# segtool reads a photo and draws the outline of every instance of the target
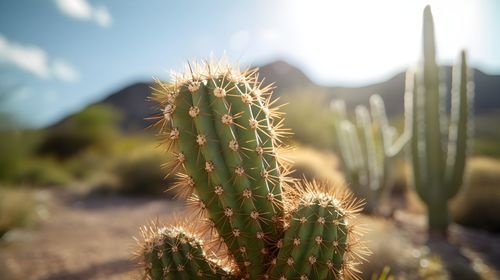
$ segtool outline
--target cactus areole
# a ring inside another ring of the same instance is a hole
[[[256,70],[242,71],[221,61],[189,64],[185,73],[175,74],[173,83],[157,81],[153,88],[153,98],[161,112],[157,122],[162,140],[173,156],[169,168],[177,173],[179,180],[172,188],[187,197],[190,204],[199,217],[189,220],[190,228],[179,225],[147,227],[143,229],[143,241],[139,256],[144,264],[145,278],[151,279],[332,279],[352,272],[353,248],[363,248],[357,240],[354,228],[348,221],[358,209],[350,197],[338,199],[327,192],[321,195],[315,183],[310,183],[307,188],[291,186],[297,184],[287,177],[289,170],[277,153],[283,136],[289,133],[283,126],[282,113],[270,106],[274,103],[270,97],[271,86],[263,87]],[[297,222],[297,214],[308,219],[305,223]],[[301,239],[301,246],[292,245],[293,239]],[[283,267],[292,262],[296,270]],[[295,189],[308,189],[300,194]],[[299,197],[310,197],[304,200]]]

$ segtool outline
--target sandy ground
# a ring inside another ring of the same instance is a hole
[[[103,279],[141,279],[132,256],[137,246],[132,236],[139,236],[138,228],[151,220],[158,218],[164,219],[177,211],[182,211],[182,203],[165,199],[120,197],[114,196],[88,196],[65,192],[45,191],[48,217],[33,228],[14,232],[10,237],[11,241],[0,246],[0,280],[20,279],[24,280]],[[363,223],[368,227],[371,249],[374,253],[367,264],[361,267],[364,272],[363,277],[369,279],[373,273],[380,272],[384,265],[390,263],[392,272],[407,279],[418,279],[416,272],[421,262],[418,251],[424,248],[422,239],[425,235],[425,219],[423,215],[409,216],[395,216],[395,221],[378,218],[365,217]],[[472,267],[479,277],[466,279],[500,279],[500,236],[452,225],[451,238],[455,245],[436,248],[430,250],[437,252],[454,266],[456,279],[464,279],[461,267]],[[399,274],[398,265],[403,271]]]
[[[13,279],[41,279],[45,280],[82,279],[136,279],[140,278],[135,267],[135,262],[131,257],[137,247],[132,236],[139,236],[138,228],[142,225],[153,219],[165,217],[170,213],[182,209],[182,204],[164,199],[113,197],[84,197],[68,194],[56,194],[51,192],[48,212],[50,217],[32,229],[17,232],[12,236],[14,240],[7,245],[0,249],[0,272],[2,264],[10,273],[0,275],[0,279],[8,280]]]

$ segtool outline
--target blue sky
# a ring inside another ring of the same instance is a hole
[[[14,88],[0,109],[13,112],[34,126],[43,126],[102,97],[111,92],[135,81],[149,80],[153,76],[167,79],[169,69],[179,69],[188,59],[205,58],[213,53],[216,57],[226,53],[229,58],[245,64],[258,65],[278,59],[284,59],[301,68],[315,81],[322,84],[356,86],[383,80],[415,63],[419,55],[421,15],[424,6],[430,2],[435,17],[439,57],[442,63],[451,63],[461,48],[467,48],[473,65],[488,73],[500,73],[500,1],[490,0],[417,0],[411,1],[389,0],[374,1],[292,0],[221,1],[109,0],[5,0],[0,2],[0,88]]]

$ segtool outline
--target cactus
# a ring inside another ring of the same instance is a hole
[[[397,138],[395,128],[389,125],[383,100],[379,95],[372,95],[370,98],[370,105],[371,117],[367,108],[363,105],[359,105],[355,108],[356,124],[348,120],[345,107],[345,102],[342,100],[333,101],[331,106],[334,113],[334,126],[337,143],[337,150],[343,162],[348,183],[348,185],[357,197],[364,199],[366,202],[365,211],[370,212],[374,212],[390,181],[390,171],[393,158],[398,155],[408,141],[410,135],[406,128],[403,134]]]
[[[453,68],[451,99],[451,113],[448,121],[445,107],[446,101],[445,90],[441,85],[439,69],[436,61],[433,20],[430,7],[428,6],[424,9],[423,24],[423,58],[416,72],[408,71],[406,83],[408,99],[412,103],[408,108],[408,123],[412,126],[411,155],[413,174],[413,183],[419,196],[426,204],[428,208],[428,222],[430,234],[446,235],[446,230],[449,223],[449,217],[447,203],[459,190],[462,184],[466,161],[471,124],[471,107],[473,92],[473,86],[466,60],[466,53],[462,51],[458,62]]]
[[[289,212],[290,218],[283,239],[278,242],[279,253],[272,262],[272,266],[267,276],[271,279],[341,279],[345,276],[351,278],[354,254],[361,255],[367,252],[358,250],[360,243],[356,232],[350,221],[359,210],[359,204],[348,194],[333,196],[326,191],[330,186],[318,184],[314,181],[300,184],[290,204],[295,205]]]
[[[184,179],[178,187],[194,191],[198,203],[207,213],[209,223],[217,232],[235,258],[240,270],[246,270],[253,279],[258,276],[266,260],[265,254],[279,237],[280,220],[283,215],[281,191],[282,171],[276,152],[276,146],[281,130],[279,124],[272,128],[272,117],[276,117],[275,113],[266,106],[270,100],[266,99],[268,88],[260,89],[252,74],[243,74],[238,71],[234,71],[223,64],[192,65],[187,75],[178,75],[172,88],[161,82],[157,82],[161,88],[159,99],[164,115],[163,125],[168,125],[166,133],[169,138],[169,145],[178,145],[175,165],[185,167]]]
[[[149,226],[144,226],[141,230],[143,240],[139,254],[143,255],[144,259],[144,265],[147,271],[148,276],[153,280],[170,279],[192,279],[201,278],[213,280],[232,279],[231,274],[231,269],[222,265],[215,260],[207,257],[203,249],[203,240],[185,225],[178,225],[174,227],[161,227],[157,223],[153,223]]]
[[[299,196],[290,183],[295,182],[287,177],[288,169],[278,154],[278,148],[281,144],[281,136],[289,132],[283,128],[282,114],[275,108],[271,108],[270,86],[263,88],[256,70],[241,71],[222,62],[206,62],[190,65],[186,74],[176,74],[174,83],[170,84],[159,81],[155,84],[153,99],[158,102],[162,113],[157,125],[167,147],[174,155],[169,167],[178,172],[179,182],[172,187],[189,198],[189,202],[206,223],[195,230],[180,230],[175,225],[159,230],[153,230],[155,238],[146,235],[140,254],[144,264],[147,279],[171,279],[159,276],[160,270],[166,270],[168,275],[182,279],[203,279],[194,275],[196,268],[203,267],[205,277],[216,279],[259,279],[266,276],[273,279],[272,262],[280,253],[283,236],[288,236],[284,226],[294,224],[292,213],[306,211],[298,209],[306,205],[297,205],[296,210],[291,210]],[[355,236],[351,226],[346,227],[347,214],[355,211],[341,209],[346,203],[337,202],[333,197],[329,197],[330,205],[324,205],[318,192],[310,187],[311,203],[320,203],[320,207],[313,207],[331,221],[335,217],[339,224],[328,223],[320,233],[325,241],[339,240],[343,251],[338,252],[331,247],[321,253],[323,258],[331,258],[335,263],[335,272],[350,271],[351,266],[346,264],[347,253],[343,256],[350,235]],[[213,240],[206,242],[212,244],[211,248],[202,248],[194,237],[188,241],[178,255],[166,246],[149,244],[173,244],[196,231]],[[196,261],[192,266],[183,263],[186,252],[196,252]],[[300,231],[305,233],[317,231],[315,223],[300,225]],[[212,251],[217,250],[218,261],[208,260],[203,252]],[[303,236],[304,245],[313,243],[312,236]],[[301,275],[297,272],[290,272],[291,279],[295,279]],[[229,270],[222,267],[220,263],[231,264]],[[158,246],[167,248],[160,253]],[[178,264],[182,265],[183,271],[179,271]],[[310,253],[306,247],[304,253]]]

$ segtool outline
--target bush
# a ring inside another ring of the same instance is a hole
[[[0,182],[10,182],[14,179],[21,168],[23,168],[23,161],[31,155],[37,144],[39,133],[28,131],[12,131],[8,132],[0,132]]]
[[[106,105],[94,105],[80,112],[59,124],[47,130],[46,135],[38,148],[38,154],[54,156],[61,159],[65,159],[76,155],[89,148],[94,148],[103,151],[109,150],[112,146],[118,134],[118,123],[120,119],[120,113],[115,109]]]
[[[0,188],[0,238],[11,229],[30,225],[34,220],[34,213],[35,204],[30,192],[24,190],[5,188]]]
[[[129,155],[118,158],[113,168],[113,173],[115,174],[117,183],[117,191],[124,194],[133,195],[165,195],[165,191],[171,181],[170,179],[164,179],[168,171],[162,170],[161,165],[167,161],[167,156],[158,149],[148,148],[133,152]]]
[[[32,158],[24,162],[22,167],[17,174],[14,182],[21,185],[44,186],[64,186],[71,182],[73,178],[63,167],[63,164],[53,160],[49,159],[40,159]]]
[[[283,96],[283,101],[288,104],[282,108],[286,114],[285,123],[292,131],[294,135],[293,139],[304,144],[318,148],[334,149],[334,144],[333,123],[332,121],[333,115],[328,106],[325,106],[325,102],[328,105],[330,101],[323,98],[312,98],[310,97],[316,93],[304,91],[300,93],[291,93]]]
[[[481,157],[479,158],[472,158],[469,162],[467,175],[468,181],[459,194],[451,203],[451,213],[453,218],[456,222],[467,226],[476,227],[492,231],[500,232],[500,199],[500,161],[489,158]]]

